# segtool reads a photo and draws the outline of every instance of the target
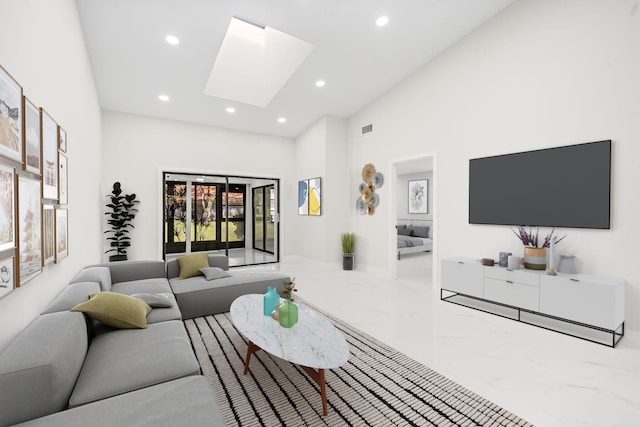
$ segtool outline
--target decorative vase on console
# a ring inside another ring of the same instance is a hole
[[[274,310],[275,311],[277,306],[279,302],[279,296],[277,292],[275,286],[269,286],[266,292],[263,297],[264,302],[263,309],[263,314],[266,316],[270,316]]]
[[[546,249],[549,248],[552,242],[556,244],[563,240],[566,236],[559,237],[554,236],[555,226],[551,231],[544,239],[543,241],[540,241],[538,228],[536,228],[535,234],[531,228],[527,231],[524,226],[519,226],[517,230],[512,230],[525,247],[524,248],[524,265],[526,269],[541,270],[546,270]]]
[[[298,321],[298,309],[297,305],[293,303],[293,293],[297,291],[295,284],[295,277],[293,277],[285,284],[284,297],[283,295],[284,301],[278,308],[278,319],[281,326],[285,328],[290,328],[296,325]]]

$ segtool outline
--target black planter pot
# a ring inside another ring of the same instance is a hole
[[[343,254],[343,270],[353,270],[354,268],[354,254]]]
[[[127,255],[113,255],[109,256],[109,262],[126,261],[127,259]]]

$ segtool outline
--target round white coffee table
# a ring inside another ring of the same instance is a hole
[[[327,404],[324,369],[337,368],[345,364],[349,358],[349,348],[343,335],[327,318],[303,304],[297,303],[299,308],[298,322],[293,328],[282,328],[276,320],[263,314],[263,295],[249,294],[238,297],[232,304],[230,309],[231,319],[235,327],[249,340],[243,374],[247,375],[250,358],[253,353],[261,349],[275,356],[300,366],[320,387],[324,415],[327,416]]]

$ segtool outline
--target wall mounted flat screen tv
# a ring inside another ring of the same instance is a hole
[[[606,229],[610,227],[611,140],[588,143],[469,160],[469,224],[491,224]]]

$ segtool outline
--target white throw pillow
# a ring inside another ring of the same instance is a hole
[[[227,277],[231,277],[231,274],[221,268],[217,267],[208,267],[206,268],[200,268],[199,271],[203,273],[208,281],[211,280]]]

